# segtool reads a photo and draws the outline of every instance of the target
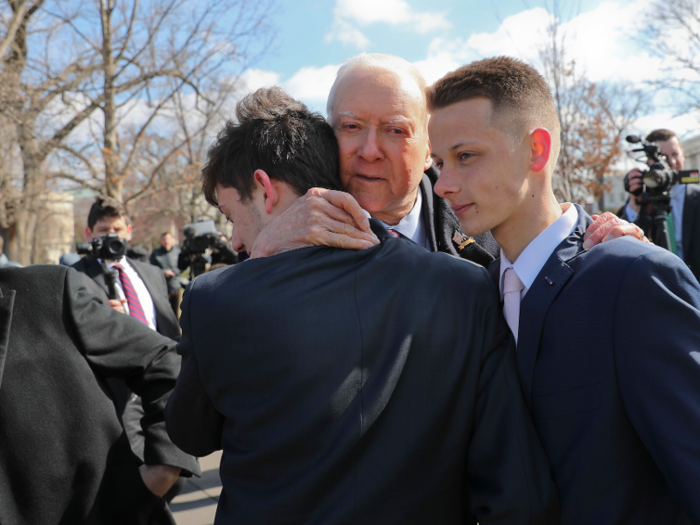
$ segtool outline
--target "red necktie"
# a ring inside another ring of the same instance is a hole
[[[148,322],[146,318],[136,292],[130,279],[121,264],[116,263],[111,267],[118,271],[120,280],[122,284],[122,289],[123,289],[130,315],[134,317],[148,326]]]

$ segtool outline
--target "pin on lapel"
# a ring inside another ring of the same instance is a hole
[[[461,250],[470,244],[474,242],[474,238],[464,235],[461,230],[455,230],[452,240],[458,245],[458,249]]]
[[[555,283],[547,276],[545,276],[545,281],[551,286],[553,286]]]

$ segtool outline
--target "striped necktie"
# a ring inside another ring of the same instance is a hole
[[[405,236],[396,230],[391,228],[387,228],[387,232],[393,237],[398,238],[405,238]]]
[[[148,322],[146,318],[137,294],[130,279],[121,264],[117,263],[112,266],[112,268],[118,270],[119,276],[127,303],[130,315],[134,317],[148,326]]]

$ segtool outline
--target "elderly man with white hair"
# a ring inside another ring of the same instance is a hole
[[[427,83],[417,68],[402,58],[388,54],[364,53],[346,60],[340,67],[328,98],[327,117],[336,134],[340,153],[340,180],[347,193],[317,188],[312,189],[293,206],[269,225],[261,234],[250,252],[251,258],[268,256],[304,246],[317,245],[361,249],[376,245],[378,241],[369,228],[367,213],[384,223],[393,235],[405,237],[429,250],[450,253],[486,266],[499,255],[499,247],[489,232],[472,238],[463,235],[457,219],[446,201],[434,194],[432,190],[439,174],[432,164],[427,126],[428,113],[425,95]],[[641,229],[622,222],[606,213],[587,231],[592,243],[626,234],[641,237]]]

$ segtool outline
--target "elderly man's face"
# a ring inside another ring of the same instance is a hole
[[[426,122],[427,116],[424,96],[415,82],[410,78],[388,72],[359,70],[348,74],[336,89],[334,108],[334,129],[339,143],[341,183],[346,190],[355,197],[359,204],[376,218],[394,226],[412,210],[423,173],[431,164]]]

